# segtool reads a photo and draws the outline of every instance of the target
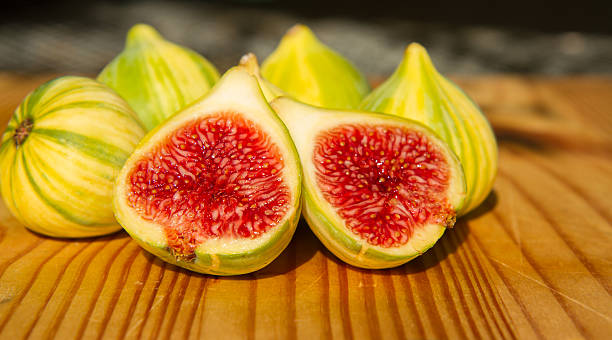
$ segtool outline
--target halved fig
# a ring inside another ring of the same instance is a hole
[[[127,161],[117,179],[114,194],[114,209],[117,220],[142,247],[166,261],[197,272],[224,275],[242,274],[260,269],[277,257],[288,244],[295,230],[300,213],[301,167],[296,149],[285,126],[267,103],[255,78],[241,66],[229,70],[206,96],[178,113],[147,134]]]
[[[446,229],[454,225],[456,214],[465,197],[465,182],[459,161],[447,145],[428,128],[416,122],[394,116],[368,112],[331,110],[309,106],[281,96],[271,104],[288,128],[300,154],[304,177],[303,205],[305,218],[313,231],[327,248],[345,262],[361,268],[387,268],[400,265],[418,256],[434,245]]]

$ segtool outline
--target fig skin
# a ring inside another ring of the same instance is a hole
[[[399,117],[385,114],[362,111],[336,110],[318,108],[298,102],[287,97],[279,97],[270,104],[287,126],[297,147],[301,159],[304,179],[303,183],[303,215],[312,231],[326,247],[341,260],[356,267],[374,269],[395,267],[403,264],[422,254],[436,243],[446,229],[454,224],[454,218],[439,224],[427,223],[416,229],[409,241],[398,247],[386,248],[370,244],[347,227],[346,222],[324,196],[317,184],[314,161],[315,138],[322,131],[344,124],[379,124],[403,127],[423,134],[440,149],[449,165],[449,184],[446,198],[455,212],[461,208],[465,195],[465,181],[460,163],[454,154],[442,140],[432,131],[422,124]]]
[[[124,98],[136,112],[148,131],[152,129],[167,118],[205,94],[218,80],[219,74],[215,67],[206,59],[197,53],[187,48],[165,40],[153,27],[145,24],[138,24],[129,29],[124,50],[111,61],[100,73],[97,79],[112,88]]]
[[[438,72],[424,47],[416,43],[412,43],[406,49],[404,58],[393,74],[364,99],[360,106],[360,109],[391,114],[421,122],[431,128],[450,146],[462,163],[467,183],[467,194],[465,204],[458,214],[460,217],[475,209],[488,195],[491,190],[497,173],[498,163],[498,151],[495,136],[489,123],[476,104],[458,87]]]
[[[291,28],[285,35],[274,52],[267,57],[262,64],[262,73],[265,78],[282,90],[294,98],[305,103],[316,106],[339,109],[355,109],[369,91],[369,84],[361,72],[346,59],[338,53],[322,43],[307,26],[297,24]]]
[[[258,270],[268,265],[284,250],[291,240],[298,222],[301,211],[301,190],[302,176],[301,167],[297,152],[286,128],[265,100],[257,81],[244,67],[234,67],[226,73],[209,93],[156,127],[143,138],[118,175],[114,189],[113,208],[118,221],[133,239],[146,250],[167,262],[196,272],[217,275],[236,275],[248,273]],[[137,162],[159,144],[167,142],[167,137],[179,128],[196,120],[220,113],[221,112],[232,112],[240,114],[256,123],[277,145],[282,152],[285,173],[283,178],[290,190],[291,198],[288,211],[282,221],[258,238],[211,238],[198,245],[192,257],[188,258],[173,255],[163,230],[164,226],[143,218],[129,204],[127,199],[130,186],[129,175]]]
[[[112,233],[121,229],[112,212],[112,191],[114,179],[125,161],[144,134],[144,129],[129,105],[117,94],[107,86],[94,80],[82,77],[66,76],[45,83],[29,94],[15,111],[1,140],[0,153],[0,188],[7,207],[16,218],[29,229],[38,233],[53,237],[73,238],[99,236]]]

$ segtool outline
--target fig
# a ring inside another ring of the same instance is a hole
[[[439,73],[435,68],[426,50],[421,45],[414,43],[407,47],[404,58],[393,74],[383,83],[364,99],[360,106],[361,109],[392,114],[419,121],[434,130],[450,147],[456,154],[462,163],[467,185],[467,193],[464,205],[457,215],[464,215],[478,206],[487,196],[491,190],[497,173],[498,153],[495,136],[489,123],[478,107],[461,89]]]
[[[225,74],[207,95],[170,118],[147,134],[127,161],[117,178],[114,193],[114,210],[118,221],[131,236],[146,250],[168,262],[197,272],[220,275],[234,275],[255,271],[265,266],[280,254],[289,242],[294,232],[300,215],[301,167],[296,149],[284,124],[269,106],[260,89],[257,80],[244,67],[234,67]]]
[[[465,183],[460,163],[448,146],[429,129],[419,123],[391,115],[377,113],[316,108],[281,96],[272,102],[272,106],[287,126],[299,152],[303,170],[303,214],[311,229],[327,248],[340,259],[354,266],[365,268],[387,268],[400,265],[420,255],[436,243],[446,228],[454,226],[457,210],[461,207],[465,194]]]
[[[285,35],[277,48],[262,64],[262,73],[264,77],[284,91],[298,100],[311,105],[339,109],[355,109],[369,91],[369,86],[365,77],[347,60],[339,54],[320,42],[310,29],[303,25],[295,25]]]
[[[274,99],[281,96],[287,96],[287,94],[276,86],[270,82],[261,75],[260,68],[256,57],[253,53],[249,53],[242,56],[240,61],[239,66],[243,67],[253,76],[257,79],[261,89],[267,101],[270,102]]]
[[[153,27],[143,24],[137,24],[130,29],[127,35],[125,49],[106,66],[98,76],[98,80],[106,84],[112,88],[124,98],[136,112],[148,131],[179,110],[202,96],[212,87],[219,77],[217,70],[207,59],[189,49],[165,40]]]
[[[67,76],[50,81],[42,85],[29,94],[15,111],[1,139],[0,150],[0,189],[6,205],[13,215],[30,230],[49,236],[71,238],[97,236],[111,233],[122,229],[114,218],[112,208],[112,190],[114,180],[123,164],[144,134],[144,129],[129,105],[118,95],[104,84],[84,77]]]

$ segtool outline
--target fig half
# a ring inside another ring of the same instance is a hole
[[[236,67],[229,70],[206,96],[178,113],[147,134],[127,161],[117,179],[114,195],[114,211],[119,223],[142,247],[166,261],[197,272],[221,275],[243,274],[260,269],[277,257],[288,244],[295,230],[300,215],[301,167],[296,149],[285,126],[267,103],[255,78],[244,67]]]
[[[435,244],[447,227],[454,225],[457,210],[461,207],[465,194],[465,181],[460,163],[448,146],[429,129],[419,123],[390,115],[368,112],[331,110],[309,106],[281,96],[271,104],[288,128],[300,154],[304,177],[303,205],[305,218],[313,231],[327,248],[345,262],[361,268],[387,268],[400,265],[418,256]]]

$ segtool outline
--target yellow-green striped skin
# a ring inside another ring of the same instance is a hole
[[[85,237],[109,234],[122,228],[115,220],[112,210],[112,191],[114,180],[123,164],[144,134],[144,129],[134,113],[125,101],[105,85],[90,79],[81,77],[61,77],[44,84],[28,95],[16,110],[2,137],[0,147],[0,190],[7,206],[16,218],[28,228],[39,233],[55,237]],[[14,136],[24,121],[32,122],[32,129],[22,143],[17,145]]]
[[[369,86],[364,76],[347,60],[339,54],[320,42],[310,29],[303,25],[296,25],[285,34],[277,48],[262,64],[262,73],[265,78],[296,99],[305,103],[315,106],[338,109],[355,109],[369,91]]]
[[[99,75],[98,80],[108,85],[123,97],[136,112],[148,131],[173,114],[205,94],[218,80],[219,74],[215,67],[205,58],[193,51],[165,40],[153,27],[143,24],[137,24],[128,31],[125,49],[103,69]]]
[[[497,172],[498,160],[498,150],[494,134],[486,118],[475,103],[458,87],[439,73],[435,68],[425,49],[420,44],[412,43],[406,50],[404,58],[396,70],[388,79],[365,98],[360,107],[365,110],[393,114],[421,122],[433,129],[450,147],[457,155],[463,165],[467,188],[467,194],[463,208],[459,211],[458,216],[464,215],[477,207],[488,195],[492,187]]]

